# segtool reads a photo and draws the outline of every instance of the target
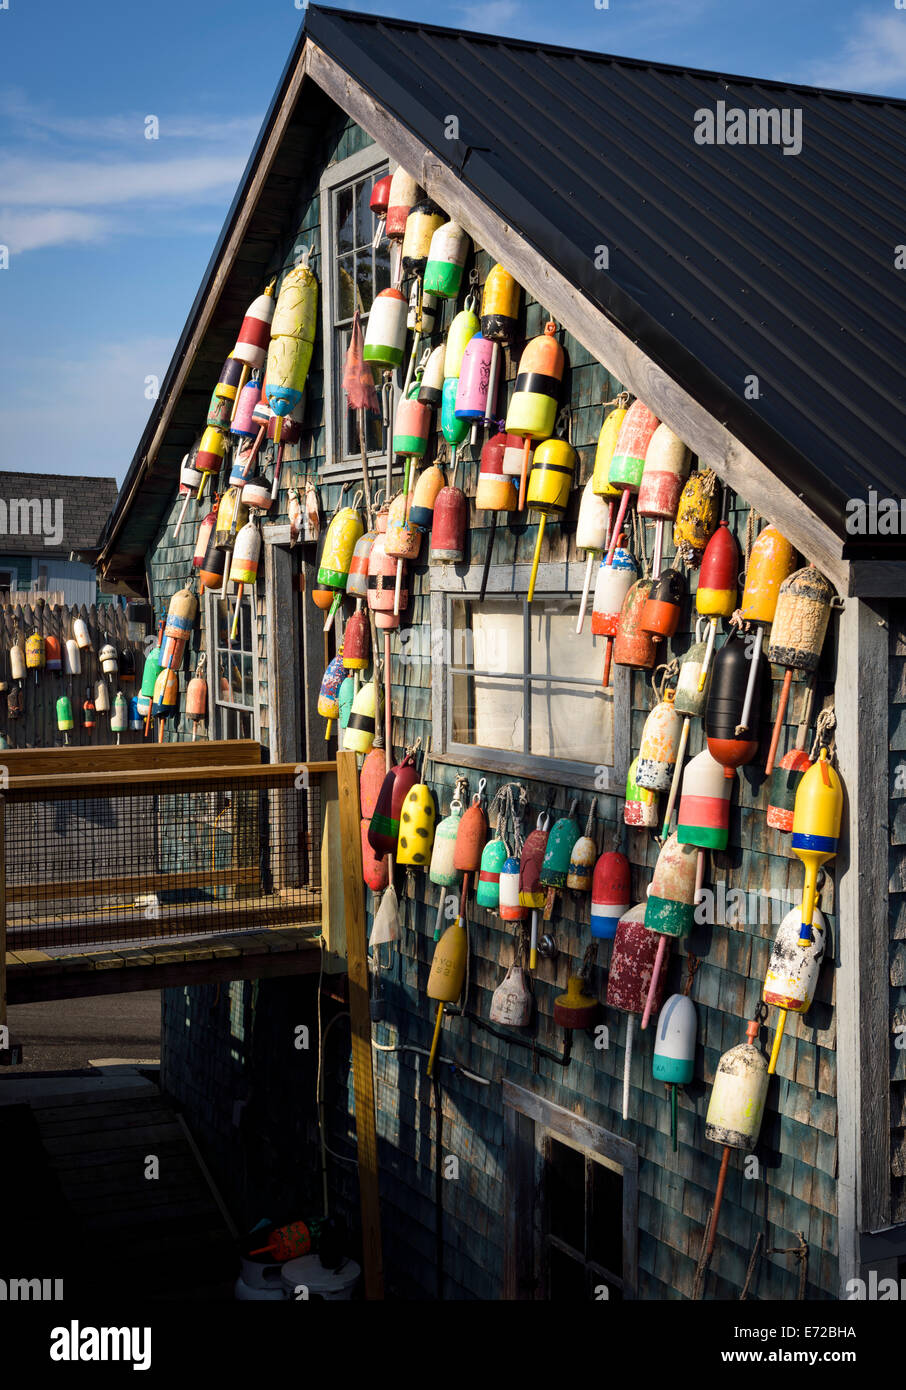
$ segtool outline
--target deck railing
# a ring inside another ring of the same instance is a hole
[[[199,766],[187,765],[189,745],[168,745],[183,751],[169,759],[161,747],[89,751],[109,754],[99,769],[64,772],[66,749],[56,752],[54,769],[9,776],[2,798],[0,885],[4,889],[6,949],[78,947],[284,926],[317,925],[321,918],[322,778],[336,771],[333,763],[267,765],[250,761]],[[108,766],[118,751],[128,755],[129,766]],[[143,753],[152,766],[141,767]]]

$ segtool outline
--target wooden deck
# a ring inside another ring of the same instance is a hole
[[[309,924],[249,932],[232,932],[187,940],[165,938],[148,944],[53,953],[36,950],[6,951],[6,967],[8,1004],[17,1004],[92,995],[125,993],[137,990],[242,979],[266,978],[276,975],[317,973],[320,965],[320,920]]]

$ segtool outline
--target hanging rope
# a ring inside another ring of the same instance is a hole
[[[592,831],[597,809],[597,797],[593,797],[592,801],[589,809],[584,832],[586,838],[593,839]]]
[[[756,527],[760,518],[753,508],[751,508],[748,515],[746,527],[745,544],[745,568],[748,569],[751,551],[753,546],[756,535]]]
[[[830,760],[835,759],[835,740],[833,734],[836,724],[836,719],[833,705],[819,712],[816,721],[816,728],[815,737],[810,754],[810,760],[814,762],[818,759],[822,745],[826,748]]]
[[[696,957],[693,953],[687,951],[686,960],[686,977],[682,992],[686,996],[690,995],[695,976],[701,963],[700,958]]]

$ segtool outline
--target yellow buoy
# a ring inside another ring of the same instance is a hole
[[[819,758],[804,774],[797,790],[794,809],[792,843],[793,852],[802,860],[805,868],[801,914],[800,941],[813,941],[811,923],[817,900],[817,874],[819,867],[837,853],[843,811],[843,789],[841,779],[829,761],[826,748],[821,747]]]

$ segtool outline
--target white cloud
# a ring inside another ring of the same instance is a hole
[[[244,158],[239,155],[215,155],[163,160],[151,154],[146,160],[108,161],[51,159],[38,162],[14,157],[0,160],[0,186],[6,206],[45,207],[49,205],[73,208],[106,206],[141,200],[152,202],[165,198],[177,198],[197,204],[214,193],[232,192],[244,167]]]
[[[226,143],[248,153],[261,124],[261,115],[223,119],[205,119],[197,116],[169,112],[164,108],[152,111],[82,117],[56,114],[50,107],[32,102],[19,90],[9,88],[0,93],[0,114],[19,125],[19,137],[42,139],[52,136],[81,143],[132,144],[139,142],[145,146],[145,117],[152,114],[159,120],[159,140],[189,140],[210,144]]]
[[[867,11],[860,12],[848,22],[846,35],[835,58],[811,62],[791,75],[795,80],[815,85],[843,90],[906,95],[906,10],[896,10],[883,14]]]
[[[14,255],[47,247],[78,243],[89,243],[101,241],[109,231],[109,223],[104,217],[89,213],[59,209],[36,212],[28,211],[12,211],[0,207],[0,239]]]

